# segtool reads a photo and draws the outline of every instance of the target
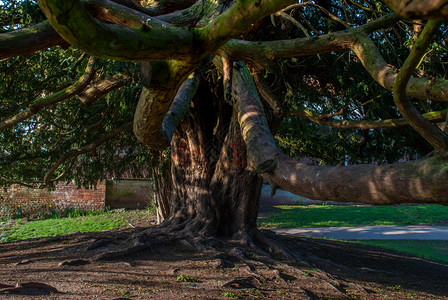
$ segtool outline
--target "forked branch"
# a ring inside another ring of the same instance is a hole
[[[327,53],[335,51],[339,51],[350,50],[354,52],[373,79],[385,88],[392,91],[397,75],[395,71],[384,59],[373,41],[369,38],[368,33],[383,28],[387,28],[401,19],[394,15],[388,15],[356,28],[353,28],[347,31],[341,31],[315,37],[286,40],[263,42],[253,42],[236,40],[232,40],[227,43],[216,52],[219,54],[224,53],[234,60],[242,60],[253,66],[259,70],[266,68],[271,65],[275,58],[298,56],[306,56]],[[441,101],[448,101],[448,80],[411,77],[405,91],[409,96],[422,99],[429,99]]]

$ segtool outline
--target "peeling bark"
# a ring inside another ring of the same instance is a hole
[[[210,112],[212,103],[201,100],[194,101],[194,106],[177,129],[171,143],[171,172],[172,190],[170,194],[171,214],[161,225],[177,235],[181,236],[206,238],[215,236],[240,238],[246,235],[254,235],[256,231],[256,220],[258,213],[259,198],[261,186],[261,180],[254,176],[250,176],[246,168],[244,143],[240,134],[236,114],[231,117],[225,108],[216,115],[205,116],[203,112]]]

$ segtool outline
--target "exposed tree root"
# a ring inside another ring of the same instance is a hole
[[[160,226],[156,226],[134,233],[132,237],[120,245],[117,241],[106,239],[96,240],[85,251],[102,251],[93,256],[92,260],[111,260],[126,257],[131,257],[143,251],[157,251],[158,247],[174,246],[182,251],[189,251],[193,252],[207,250],[215,261],[215,268],[233,268],[237,266],[240,275],[224,283],[224,287],[239,289],[257,289],[262,290],[263,284],[266,280],[272,280],[281,284],[286,285],[299,279],[303,281],[310,280],[319,281],[324,285],[327,292],[337,298],[347,298],[348,290],[357,290],[360,294],[369,295],[368,291],[353,283],[348,282],[322,270],[329,269],[335,269],[344,270],[348,267],[338,265],[326,259],[319,258],[311,253],[312,249],[305,247],[297,247],[297,241],[265,230],[241,233],[229,240],[222,240],[209,235],[199,235],[194,230],[203,230],[204,226],[194,221],[190,223],[177,220],[170,220]],[[320,298],[304,285],[301,291],[304,299],[317,299]]]

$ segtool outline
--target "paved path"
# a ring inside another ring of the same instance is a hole
[[[363,227],[329,227],[307,228],[295,228],[275,229],[272,230],[279,234],[290,234],[299,236],[310,237],[331,238],[345,240],[359,240],[382,239],[407,239],[430,240],[448,240],[448,226],[367,226]]]

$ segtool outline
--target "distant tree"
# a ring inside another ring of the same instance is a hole
[[[156,230],[194,237],[229,237],[271,245],[267,237],[257,231],[256,223],[262,180],[268,181],[274,191],[279,188],[313,199],[381,204],[404,203],[448,203],[448,174],[446,120],[448,93],[448,81],[443,79],[446,74],[446,27],[441,23],[447,16],[442,7],[448,1],[318,1],[266,0],[206,1],[38,0],[46,21],[33,1],[2,2],[0,45],[1,71],[0,167],[2,183],[42,184],[50,186],[56,181],[75,179],[79,184],[88,185],[110,173],[117,177],[128,169],[138,174],[149,168],[157,186],[159,212],[166,220]],[[283,150],[296,158],[309,157],[321,162],[317,167],[300,163],[278,150],[276,140]],[[429,157],[402,163],[394,163],[405,154]]]

